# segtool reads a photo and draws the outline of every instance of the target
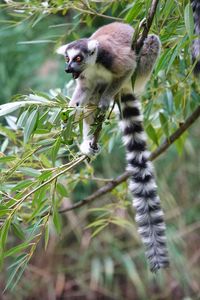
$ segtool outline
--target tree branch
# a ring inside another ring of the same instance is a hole
[[[171,135],[170,135],[168,139],[167,139],[151,154],[150,159],[151,160],[153,160],[159,156],[164,152],[165,152],[167,148],[177,140],[199,117],[200,115],[200,106],[198,106],[191,115],[187,118],[185,122],[181,124],[179,128]]]
[[[143,45],[144,41],[147,37],[148,34],[153,21],[154,16],[156,12],[157,7],[159,0],[152,0],[152,3],[150,8],[148,12],[148,15],[146,21],[142,26],[143,26],[143,31],[141,35],[137,41],[136,43],[135,50],[136,48],[136,53],[139,53],[140,50]]]
[[[93,139],[91,143],[91,147],[94,149],[98,149],[98,142],[100,134],[102,129],[103,123],[105,119],[105,113],[104,113],[100,111],[100,114],[98,111],[96,116],[95,119],[96,124],[97,122],[97,126],[93,135]]]
[[[123,182],[127,180],[130,175],[130,173],[126,171],[115,179],[111,180],[112,181],[105,185],[89,196],[75,204],[65,208],[59,210],[60,214],[80,207],[89,203],[111,191],[117,186]],[[187,129],[199,118],[200,114],[200,107],[199,105],[196,109],[177,130],[156,149],[150,156],[150,160],[154,160],[155,159],[168,149]]]

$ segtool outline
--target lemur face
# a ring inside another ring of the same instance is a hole
[[[70,73],[72,73],[73,79],[77,79],[84,70],[96,62],[97,52],[98,42],[95,40],[84,39],[80,39],[69,44],[62,46],[61,47],[57,49],[57,53],[64,55],[66,62],[65,72]]]

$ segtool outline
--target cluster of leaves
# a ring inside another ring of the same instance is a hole
[[[103,146],[102,155],[96,160],[100,163],[88,164],[84,156],[79,153],[77,145],[81,140],[83,115],[76,118],[77,111],[67,107],[66,97],[61,93],[46,94],[38,92],[30,95],[16,95],[11,102],[0,107],[0,116],[5,116],[6,126],[0,126],[0,176],[0,212],[1,224],[0,235],[1,263],[5,259],[15,258],[10,264],[10,276],[7,282],[6,288],[10,287],[17,283],[43,236],[46,249],[53,225],[58,235],[62,233],[63,222],[59,211],[65,204],[70,206],[72,197],[76,200],[82,198],[85,192],[81,193],[84,184],[87,188],[87,192],[94,190],[111,179],[100,178],[94,175],[101,169],[99,165],[104,164],[104,173],[112,177],[114,173],[108,169],[116,167],[108,163],[111,156],[107,156],[116,146],[119,139],[119,134],[114,114],[104,125],[101,138]],[[144,111],[144,125],[153,150],[172,133],[199,104],[199,97],[200,89],[191,74],[193,69],[188,52],[193,38],[193,22],[190,5],[169,0],[164,3],[160,2],[158,6],[152,31],[160,36],[163,48],[147,91],[142,100]],[[76,29],[79,23],[78,18],[88,26],[81,31],[81,36],[92,31],[94,26],[116,19],[123,20],[137,27],[140,22],[146,15],[151,4],[151,0],[121,1],[58,1],[44,2],[36,1],[8,1],[4,6],[9,9],[10,16],[21,21],[27,20],[35,25],[44,17],[58,13],[74,16],[70,32],[70,38],[79,38]],[[90,215],[84,223],[89,232],[92,228],[91,237],[112,225],[123,226],[129,233],[128,238],[132,239],[130,232],[134,232],[134,240],[138,241],[136,230],[133,220],[126,220],[127,215],[122,212],[124,206],[128,206],[127,199],[127,187],[125,183],[113,191],[112,196],[114,203],[105,204],[100,208],[96,208],[90,211]],[[145,297],[144,287],[133,262],[134,252],[132,256],[125,254],[114,253],[114,261],[112,256],[106,256],[103,272],[99,256],[94,256],[91,263],[92,279],[97,284],[101,284],[101,274],[104,272],[107,284],[114,275],[114,264],[119,258],[129,278],[136,286],[137,291],[140,296]],[[182,152],[186,134],[176,142],[177,152]],[[139,253],[140,261],[144,256]],[[84,168],[78,165],[84,162]],[[185,265],[183,260],[180,265]],[[118,156],[123,152],[119,151]]]

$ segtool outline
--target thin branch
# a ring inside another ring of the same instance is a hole
[[[156,158],[161,154],[166,151],[166,149],[178,139],[199,117],[200,115],[200,106],[198,106],[191,115],[187,118],[185,122],[181,124],[179,128],[171,135],[170,135],[168,139],[167,139],[151,154],[150,159],[150,160],[154,160]]]
[[[153,19],[155,15],[157,7],[159,0],[153,0],[150,8],[148,12],[148,15],[146,21],[142,26],[143,26],[143,31],[141,35],[138,40],[137,39],[135,50],[136,48],[136,53],[139,53],[140,50],[143,45],[144,41],[146,38],[148,34],[153,21]]]
[[[95,121],[97,124],[97,126],[93,135],[93,139],[91,145],[92,148],[94,149],[98,149],[98,142],[100,134],[102,129],[103,123],[105,119],[105,113],[99,112],[101,113],[97,113],[95,120]]]
[[[90,14],[91,15],[100,17],[108,19],[115,21],[121,21],[122,23],[123,19],[121,18],[115,17],[99,13],[97,11],[89,9],[87,10],[83,9],[73,5],[71,8],[86,14]]]
[[[36,188],[32,190],[23,197],[16,202],[12,205],[11,204],[10,209],[13,208],[15,209],[11,212],[12,215],[14,211],[20,207],[21,203],[25,201],[27,199],[33,194],[39,190],[43,187],[47,185],[58,178],[60,176],[64,174],[68,171],[72,169],[73,168],[78,165],[86,159],[87,157],[86,155],[82,155],[82,156],[78,158],[69,166],[63,170],[62,170],[49,179],[44,182],[40,185],[36,187]]]
[[[168,149],[187,129],[200,117],[200,106],[197,107],[197,108],[176,131],[157,148],[150,156],[150,160],[154,160],[155,159]],[[130,173],[126,171],[115,179],[114,179],[107,184],[102,187],[92,194],[84,199],[73,205],[62,209],[59,212],[61,213],[69,211],[80,207],[91,202],[100,197],[111,191],[117,186],[128,179],[130,175]]]

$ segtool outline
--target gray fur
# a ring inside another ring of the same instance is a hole
[[[78,49],[86,54],[88,54],[88,46],[87,48],[88,43],[88,39],[84,38],[86,39],[82,39],[78,40],[72,42],[67,45],[66,50],[67,52],[70,49],[75,48],[73,49]]]

